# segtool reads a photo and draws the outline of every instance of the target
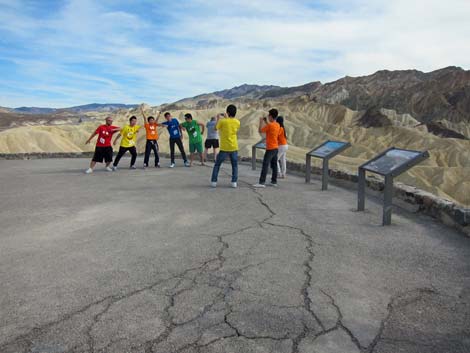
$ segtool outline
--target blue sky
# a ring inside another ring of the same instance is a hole
[[[329,1],[277,0],[194,0],[180,1],[72,0],[64,1],[0,0],[0,106],[38,106],[61,107],[97,102],[146,103],[154,105],[246,83],[291,86],[318,80],[328,82],[346,75],[354,76],[370,74],[380,69],[417,69],[428,71],[451,65],[470,68],[470,1],[466,0],[393,0],[333,0]]]

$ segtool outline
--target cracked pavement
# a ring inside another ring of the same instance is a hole
[[[229,165],[225,164],[216,190],[208,187],[211,169],[206,167],[136,170],[122,169],[115,173],[97,171],[91,175],[82,175],[89,161],[80,158],[22,161],[1,161],[0,262],[0,353],[106,352],[181,353],[229,352],[238,353],[264,352],[301,353],[357,352],[378,353],[406,352],[417,353],[470,352],[470,239],[426,217],[397,210],[391,227],[380,227],[381,210],[377,200],[368,200],[366,213],[355,212],[356,194],[354,190],[331,185],[327,192],[322,192],[319,179],[307,186],[301,178],[292,176],[280,182],[279,188],[253,189],[248,186],[257,181],[259,173],[242,164],[238,190],[229,188]]]

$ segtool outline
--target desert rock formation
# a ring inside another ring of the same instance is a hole
[[[265,115],[269,108],[276,107],[285,118],[290,147],[287,158],[296,161],[305,161],[305,152],[327,139],[337,139],[351,142],[353,147],[332,161],[330,167],[355,173],[359,165],[391,146],[419,150],[429,150],[431,158],[402,176],[398,180],[470,207],[470,73],[459,68],[448,68],[427,74],[416,71],[379,72],[370,76],[358,78],[347,78],[328,84],[314,83],[288,89],[269,86],[243,86],[233,89],[200,96],[157,107],[144,106],[147,115],[156,115],[159,110],[169,111],[182,122],[183,115],[189,112],[198,120],[205,122],[212,116],[225,110],[226,105],[233,103],[238,106],[241,128],[239,136],[241,156],[251,156],[251,145],[260,139],[257,129],[258,117]],[[14,127],[14,121],[4,124],[8,112],[1,112],[0,123],[4,130],[0,132],[0,153],[92,151],[95,146],[83,144],[93,130],[101,123],[108,112],[86,112],[80,118],[77,114],[43,121],[21,121]],[[131,115],[138,115],[140,125],[143,121],[138,108],[116,110],[112,114],[115,119],[115,125],[124,126]],[[168,135],[165,129],[161,129],[159,142],[161,151],[168,152]],[[144,152],[145,132],[139,134],[138,151]]]

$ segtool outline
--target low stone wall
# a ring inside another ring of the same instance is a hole
[[[398,203],[408,209],[412,208],[414,212],[430,216],[442,223],[459,230],[470,237],[470,208],[465,208],[449,200],[444,199],[430,193],[408,185],[398,182],[394,182],[394,203]],[[344,181],[357,184],[358,180],[358,176],[344,171],[330,169],[329,174],[333,181]],[[367,187],[371,190],[380,193],[384,188],[384,182],[375,176],[368,176],[366,183]],[[306,167],[305,163],[287,162],[287,168],[289,172],[301,176],[305,176]],[[312,166],[312,174],[321,175],[322,171],[320,167]],[[251,162],[251,158],[243,157],[242,162]],[[256,161],[260,163],[263,161],[259,159]],[[408,205],[413,207],[405,207]]]
[[[4,154],[0,154],[0,160],[30,160],[39,159],[62,158],[92,158],[94,153],[93,151],[89,152],[65,152],[43,153],[26,153]],[[160,153],[160,158],[169,158],[169,153]],[[143,153],[139,153],[138,156],[143,156]],[[126,155],[129,156],[129,154]]]
[[[402,204],[414,206],[414,211],[423,214],[430,216],[437,220],[462,232],[470,237],[470,208],[465,208],[450,201],[436,196],[428,192],[398,182],[394,184],[394,195],[395,199],[402,202]],[[0,154],[0,159],[7,160],[19,160],[58,158],[91,158],[94,152],[83,152],[81,153],[30,153],[8,154]],[[357,183],[358,179],[357,175],[338,170],[330,169],[329,174],[333,181],[344,181],[352,183]],[[373,177],[368,177],[366,182],[369,190],[380,192],[384,189],[384,184],[380,179]],[[288,162],[287,167],[290,172],[301,176],[305,175],[306,167],[304,163]],[[312,173],[321,175],[321,168],[312,165]],[[240,161],[251,163],[251,157],[241,157]],[[162,153],[161,158],[168,158],[168,154]],[[257,160],[259,164],[263,160]]]
[[[4,153],[0,154],[0,160],[25,160],[38,159],[61,158],[90,158],[93,156],[93,152],[63,152],[65,153],[59,152],[55,153],[24,153],[6,154]]]

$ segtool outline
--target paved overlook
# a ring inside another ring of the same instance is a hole
[[[82,174],[89,161],[81,158],[25,161],[0,161],[1,202],[0,221],[0,352],[54,353],[59,352],[175,352],[292,353],[406,352],[421,353],[470,352],[470,240],[429,218],[404,212],[394,213],[393,226],[382,228],[380,204],[368,200],[366,213],[355,213],[356,192],[331,185],[329,192],[321,192],[319,180],[306,186],[303,179],[291,176],[276,189],[253,190],[249,185],[257,181],[258,173],[241,166],[238,191],[230,188],[226,164],[217,189],[209,189],[210,167],[137,170],[122,169],[115,173],[97,171],[91,175]]]

